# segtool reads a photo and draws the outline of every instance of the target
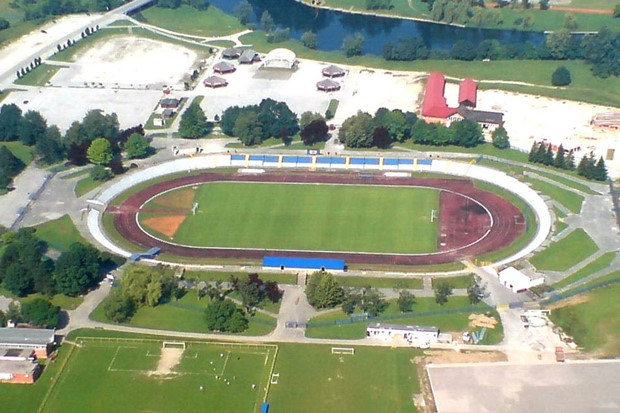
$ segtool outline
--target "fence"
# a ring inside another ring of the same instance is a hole
[[[468,307],[456,309],[446,309],[422,312],[410,312],[394,314],[388,314],[376,316],[367,315],[366,317],[353,316],[346,319],[314,322],[309,322],[306,328],[329,327],[327,326],[353,324],[362,323],[370,321],[375,322],[387,321],[403,319],[413,317],[426,317],[430,316],[454,314],[465,313],[477,313],[489,311],[493,309],[492,307],[488,306],[486,307]]]
[[[620,277],[604,281],[587,286],[577,288],[561,293],[556,294],[552,293],[546,298],[542,300],[542,303],[547,305],[573,296],[591,291],[600,288],[606,287],[615,284],[620,283]]]

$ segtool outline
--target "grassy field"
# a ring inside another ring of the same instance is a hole
[[[576,193],[559,187],[544,181],[539,180],[527,177],[526,180],[536,191],[548,196],[561,204],[575,214],[579,214],[584,200],[584,197]]]
[[[247,272],[227,272],[205,271],[186,271],[184,275],[184,279],[191,279],[209,282],[220,281],[226,282],[230,280],[231,275],[241,279],[242,278],[246,278],[248,274]],[[259,277],[264,281],[275,281],[281,284],[295,284],[297,277],[295,274],[285,273],[259,273]]]
[[[499,149],[488,143],[483,144],[472,148],[468,148],[460,146],[451,145],[441,146],[424,145],[413,142],[413,140],[408,140],[403,143],[399,143],[395,145],[396,148],[401,147],[418,151],[429,152],[433,152],[471,153],[473,158],[476,155],[488,155],[515,161],[520,162],[527,162],[528,154],[514,149]],[[486,159],[480,162],[487,162]]]
[[[34,159],[34,148],[29,146],[24,145],[20,142],[0,142],[0,146],[6,146],[13,154],[15,156],[21,160],[27,165],[31,163]]]
[[[567,286],[584,278],[588,276],[604,269],[608,267],[615,258],[617,254],[616,252],[608,252],[603,255],[581,269],[572,274],[558,282],[552,284],[552,288],[558,289]]]
[[[424,297],[416,298],[416,303],[413,308],[413,313],[400,313],[395,301],[390,299],[388,309],[382,314],[389,317],[385,322],[397,324],[435,326],[443,332],[457,332],[465,330],[468,325],[468,317],[472,312],[479,313],[485,313],[493,310],[484,303],[480,303],[474,306],[470,304],[467,297],[450,297],[448,303],[442,306],[436,303],[433,297]],[[346,320],[350,317],[339,309],[333,312],[321,315],[310,320],[306,333],[306,337],[337,339],[356,339],[363,338],[369,321],[349,324],[332,324],[337,320]],[[484,344],[493,344],[502,340],[502,334],[492,335],[485,339]],[[458,310],[461,309],[471,309],[471,311],[443,314],[424,314],[444,310]],[[494,340],[492,342],[485,340]]]
[[[205,297],[200,300],[195,290],[189,290],[185,296],[177,301],[173,301],[153,307],[143,307],[138,310],[127,325],[145,328],[158,329],[183,332],[190,332],[207,333],[204,311],[209,299]],[[266,335],[276,327],[276,319],[257,312],[254,316],[249,318],[250,322],[248,329],[238,335],[258,336]],[[104,302],[91,313],[90,318],[96,321],[107,322],[103,310]]]
[[[607,79],[598,78],[592,75],[591,66],[582,61],[507,60],[486,62],[480,61],[430,60],[407,62],[387,61],[377,56],[367,55],[348,58],[340,51],[328,52],[308,49],[298,42],[290,40],[277,45],[293,50],[298,57],[316,60],[322,62],[329,62],[391,70],[416,71],[427,72],[440,71],[448,76],[460,78],[472,77],[480,81],[479,89],[498,89],[538,95],[561,99],[573,100],[620,107],[620,95],[614,92],[620,89],[620,77],[611,77]],[[273,45],[267,42],[263,32],[256,31],[240,37],[244,44],[250,45],[263,54],[273,49]],[[561,65],[566,66],[571,73],[572,84],[564,88],[551,87],[550,79],[552,74]],[[494,81],[522,82],[526,84],[513,84],[499,83]]]
[[[200,185],[194,200],[200,204],[197,215],[188,215],[174,235],[175,242],[188,245],[229,247],[318,250],[380,252],[391,253],[419,253],[436,251],[436,223],[431,223],[429,217],[431,209],[438,209],[438,193],[435,189],[376,187],[366,186],[217,183]],[[146,207],[158,203],[155,197]],[[150,215],[141,213],[140,220]]]
[[[583,229],[580,228],[573,231],[564,238],[552,244],[547,248],[530,259],[530,263],[535,266],[538,270],[561,271],[565,271],[598,251],[598,247]]]
[[[18,85],[38,86],[42,86],[46,85],[49,80],[63,67],[53,65],[41,64],[32,70],[24,76],[16,80],[14,83]]]
[[[474,284],[474,279],[473,274],[468,274],[470,275],[451,277],[446,277],[432,278],[432,285],[434,289],[438,283],[446,282],[450,284],[453,288],[460,289],[467,289],[470,285]]]
[[[620,355],[620,319],[617,315],[620,311],[620,302],[617,298],[620,293],[620,282],[569,299],[564,307],[561,301],[555,304],[563,307],[552,309],[550,317],[552,321],[563,328],[572,335],[577,343],[587,351],[594,351],[599,356],[611,356],[616,357]],[[572,300],[577,305],[570,305]]]
[[[122,340],[78,339],[80,345],[72,351],[66,368],[42,408],[43,413],[98,412],[122,411],[165,412],[178,411],[181,405],[183,412],[225,411],[259,412],[268,387],[269,374],[276,356],[276,346],[206,342],[188,342],[178,364],[172,368],[172,374],[160,376],[152,375],[158,368],[158,363],[162,354],[162,342],[158,340],[149,341],[140,339],[134,341]],[[135,397],[140,394],[146,397]]]
[[[1,287],[0,288],[0,295],[16,301],[23,302],[27,302],[33,300],[37,298],[41,298],[48,299],[53,305],[58,306],[66,310],[72,310],[78,307],[83,301],[83,296],[74,297],[70,297],[63,294],[56,294],[50,297],[39,293],[31,294],[25,297],[18,297],[9,291]]]
[[[0,30],[0,45],[6,42],[9,42],[22,36],[28,33],[36,28],[39,25],[33,21],[23,21],[24,13],[20,8],[13,8],[10,6],[11,0],[0,0],[0,16],[10,22],[10,27],[4,30]]]
[[[91,191],[100,186],[105,182],[101,181],[97,181],[93,179],[89,175],[80,179],[76,184],[74,190],[75,194],[78,198],[86,194]]]
[[[396,288],[419,289],[423,288],[423,283],[421,278],[395,278],[352,276],[336,276],[336,278],[342,287],[358,287],[362,288],[368,286],[375,288]]]
[[[81,235],[75,226],[69,215],[65,215],[60,218],[50,221],[44,223],[36,226],[36,233],[37,237],[46,242],[48,246],[59,251],[67,251],[70,245],[76,242],[87,244],[88,242]]]
[[[153,25],[176,32],[206,37],[214,37],[225,36],[246,30],[246,27],[240,24],[237,18],[223,12],[219,9],[211,5],[205,11],[200,11],[195,8],[186,5],[182,5],[175,9],[171,9],[156,7],[151,7],[142,11],[141,13],[149,24]]]

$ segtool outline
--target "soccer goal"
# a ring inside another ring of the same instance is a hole
[[[173,348],[185,350],[186,348],[186,343],[184,342],[170,341],[164,341],[162,344],[162,348],[166,349],[167,348]]]
[[[331,349],[331,353],[334,354],[340,354],[353,355],[355,354],[355,350],[354,348],[344,347],[332,347]]]

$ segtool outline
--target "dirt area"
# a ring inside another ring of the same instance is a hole
[[[164,376],[169,375],[173,373],[172,369],[180,363],[184,350],[179,348],[162,348],[160,357],[157,368],[155,371],[149,373],[149,375],[154,376]]]
[[[552,311],[557,309],[576,305],[588,302],[591,297],[587,294],[580,294],[562,300],[554,303],[548,306],[548,309]]]
[[[95,82],[110,86],[118,85],[136,87],[161,84],[182,86],[182,77],[189,73],[190,69],[198,57],[196,52],[180,46],[135,36],[125,35],[118,35],[98,42],[88,49],[74,58],[76,64],[72,64],[70,68],[62,70],[52,78],[51,83],[55,85],[81,85],[85,82],[90,83]]]
[[[172,238],[180,226],[184,221],[187,217],[184,215],[173,215],[171,216],[161,216],[149,218],[142,221],[143,225],[168,237]]]
[[[483,314],[471,314],[469,317],[469,328],[476,328],[478,327],[490,329],[494,329],[498,321],[493,317],[489,317]]]
[[[194,198],[196,190],[190,187],[191,188],[185,188],[161,195],[154,200],[158,205],[174,208],[182,209],[183,208],[191,208]]]
[[[499,352],[475,351],[466,351],[460,352],[449,350],[428,350],[424,352],[426,363],[439,364],[468,363],[493,362],[504,361],[508,361],[506,354]]]
[[[576,159],[579,160],[585,154],[594,151],[595,155],[606,157],[608,149],[615,149],[617,153],[613,160],[606,160],[606,164],[612,175],[620,175],[620,148],[618,144],[617,132],[596,128],[590,125],[590,121],[595,114],[602,112],[618,112],[614,108],[589,104],[495,90],[479,90],[477,108],[481,110],[501,111],[505,113],[505,127],[510,137],[511,146],[524,150],[529,151],[534,141],[541,141],[545,139],[553,145],[563,144],[565,149],[576,149]]]

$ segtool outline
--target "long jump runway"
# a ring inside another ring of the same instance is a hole
[[[207,172],[155,184],[132,195],[118,207],[109,206],[106,212],[115,214],[114,223],[117,230],[123,237],[144,248],[159,247],[162,253],[185,257],[224,258],[260,260],[267,255],[336,258],[352,263],[411,265],[426,265],[452,262],[494,251],[510,244],[526,230],[525,219],[517,207],[497,195],[475,188],[472,181],[463,179],[423,178],[404,177],[400,178],[377,176],[370,178],[360,176],[356,173],[330,172],[313,173],[279,170],[256,175]],[[280,250],[209,248],[174,245],[153,237],[142,230],[137,223],[137,214],[141,206],[148,200],[159,193],[179,187],[207,182],[262,182],[408,186],[428,187],[441,190],[439,219],[438,252],[430,254],[411,255],[405,254],[385,254],[342,252],[327,252]]]

